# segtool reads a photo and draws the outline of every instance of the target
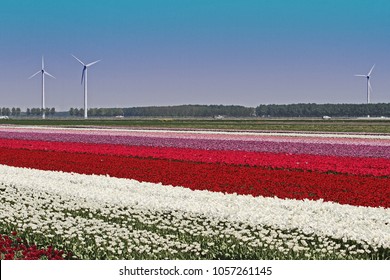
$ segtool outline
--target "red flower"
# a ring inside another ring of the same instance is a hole
[[[15,258],[14,253],[10,253],[5,255],[5,260],[14,260],[14,256]]]

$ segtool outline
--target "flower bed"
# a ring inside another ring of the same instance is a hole
[[[245,165],[269,167],[275,169],[291,169],[342,173],[360,175],[390,176],[390,160],[382,158],[339,157],[335,156],[308,155],[296,154],[280,154],[260,152],[238,151],[226,151],[180,148],[118,145],[106,144],[96,144],[73,142],[59,142],[24,140],[0,139],[0,147],[6,148],[19,149],[51,151],[64,151],[74,153],[87,153],[105,155],[126,156],[144,158],[167,159],[183,161],[210,163],[224,163],[238,165]]]
[[[245,195],[262,196],[297,199],[310,199],[315,200],[320,199],[346,204],[379,207],[390,207],[390,178],[366,177],[344,174],[327,174],[303,171],[275,170],[248,166],[175,161],[168,159],[152,159],[136,158],[110,155],[84,154],[65,152],[0,148],[0,163],[12,166],[36,168],[37,169],[80,173],[81,174],[93,174],[108,175],[113,177],[134,179],[140,181],[159,183],[176,186],[184,186],[192,189],[241,194]]]
[[[34,140],[64,142],[75,142],[101,144],[111,144],[156,147],[172,147],[211,150],[244,151],[297,154],[323,155],[357,157],[385,158],[390,159],[390,139],[373,139],[371,135],[366,138],[362,135],[358,139],[350,138],[337,138],[313,137],[309,135],[300,134],[300,136],[281,137],[271,136],[261,134],[257,135],[250,135],[245,137],[238,135],[208,133],[204,134],[198,133],[194,135],[186,133],[171,132],[167,131],[158,133],[143,131],[128,132],[124,131],[86,130],[79,129],[70,131],[61,129],[52,130],[40,128],[16,130],[1,128],[1,138],[28,140]]]
[[[13,224],[26,234],[36,231],[33,241],[42,244],[49,243],[73,252],[81,258],[120,258],[183,258],[208,259],[221,257],[258,258],[268,258],[272,256],[279,258],[363,258],[372,257],[381,258],[389,253],[390,240],[387,234],[390,209],[351,206],[320,201],[294,200],[222,194],[218,192],[192,191],[187,188],[175,187],[96,175],[87,175],[9,167],[0,165],[3,185],[3,195],[0,208],[1,223]]]
[[[23,244],[35,244],[35,248],[56,248],[62,257],[69,258],[64,252],[73,252],[72,258],[89,259],[241,259],[385,259],[390,257],[390,140],[385,136],[343,135],[271,135],[248,133],[144,131],[81,129],[23,128],[0,126],[0,234],[7,236],[12,231],[17,231]],[[1,258],[12,258],[8,250]],[[13,258],[20,258],[19,252]]]

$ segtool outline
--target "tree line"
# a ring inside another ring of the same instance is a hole
[[[248,117],[253,116],[254,112],[254,108],[247,107],[235,105],[181,105],[177,106],[159,106],[141,107],[123,108],[124,116],[149,116],[156,117],[160,116],[167,117],[212,117],[220,115],[230,117]]]
[[[41,116],[43,112],[43,109],[39,108],[27,108],[26,113],[27,116]],[[50,108],[45,108],[45,115],[51,115],[51,116],[55,115],[56,111],[54,107]]]
[[[254,108],[234,105],[230,105],[226,106],[222,105],[179,105],[177,106],[157,106],[141,107],[119,108],[92,108],[88,109],[88,116],[94,117],[111,117],[115,116],[134,117],[214,117],[220,115],[230,117],[250,117],[254,115]],[[70,108],[69,113],[72,116],[84,116],[84,109]]]
[[[366,116],[379,117],[383,116],[390,117],[390,103],[362,104],[325,104],[303,103],[299,104],[278,105],[274,104],[268,105],[259,105],[256,109],[256,115],[262,117],[321,117],[325,116],[336,117],[361,117]]]
[[[24,115],[29,116],[38,116],[42,115],[42,109],[40,108],[28,108],[27,107],[26,112],[22,112],[20,108],[14,108],[16,107],[11,108],[3,107],[0,110],[0,115],[3,116],[20,116]],[[53,116],[56,112],[55,108],[54,107],[52,108],[46,108],[45,110],[45,114]]]
[[[218,116],[231,117],[251,117],[255,116],[264,117],[321,117],[325,116],[336,117],[361,117],[366,116],[379,117],[381,116],[390,117],[390,103],[362,104],[327,104],[305,103],[281,105],[276,104],[266,105],[260,105],[255,108],[235,105],[189,105],[167,106],[134,107],[124,108],[92,108],[88,109],[88,115],[92,117],[113,117],[117,116],[132,117],[214,117]],[[38,116],[42,115],[42,108],[27,108],[26,112],[22,112],[20,108],[11,108],[1,107],[0,112],[1,116]],[[70,116],[81,117],[84,115],[84,108],[70,108],[69,113]],[[45,115],[52,116],[56,114],[55,108],[45,108]]]
[[[88,116],[97,117],[108,117],[119,116],[123,116],[123,109],[121,108],[91,108],[89,109],[88,110]],[[70,116],[84,116],[84,109],[82,108],[70,108],[69,113]]]
[[[21,114],[21,110],[20,108],[16,108],[14,107],[10,109],[11,108],[2,107],[4,108],[1,108],[0,112],[1,116],[20,116]]]
[[[260,105],[255,108],[233,105],[190,105],[168,106],[133,107],[127,108],[92,108],[88,110],[88,115],[92,117],[112,117],[116,116],[133,117],[213,117],[217,116],[232,117],[251,117],[255,116],[262,117],[321,117],[325,116],[336,117],[361,117],[366,116],[379,117],[381,116],[390,117],[390,103],[362,104],[327,104],[305,103],[281,105],[276,104],[266,105]],[[84,116],[84,109],[71,108],[69,112],[70,116]]]

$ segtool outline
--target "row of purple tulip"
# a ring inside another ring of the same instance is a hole
[[[181,138],[176,137],[175,133],[164,132],[164,137],[155,135],[151,136],[146,132],[135,134],[114,133],[106,134],[87,134],[76,131],[72,132],[58,130],[54,131],[30,130],[21,131],[9,129],[0,131],[0,138],[30,140],[69,142],[112,144],[140,146],[188,148],[210,150],[231,150],[248,151],[276,153],[297,154],[328,155],[355,157],[390,158],[390,146],[384,145],[374,145],[368,141],[367,145],[360,140],[357,145],[354,141],[347,142],[329,141],[325,143],[312,141],[314,142],[305,143],[293,141],[289,142],[283,141],[271,141],[272,138],[263,137],[259,137],[255,140],[231,139],[225,137],[225,135],[218,135],[221,137],[211,139]]]

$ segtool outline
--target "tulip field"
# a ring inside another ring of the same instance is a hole
[[[207,259],[317,259],[390,259],[390,134],[275,132],[149,129],[29,126],[2,125],[0,129],[0,259]]]

